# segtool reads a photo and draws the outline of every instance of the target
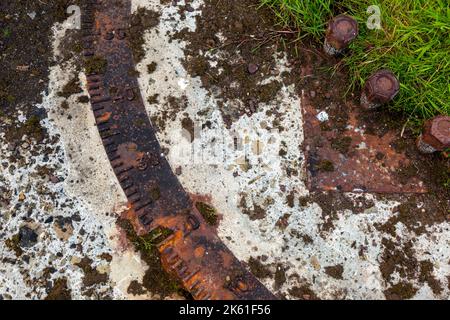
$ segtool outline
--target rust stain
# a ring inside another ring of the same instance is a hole
[[[341,132],[334,130],[322,130],[321,123],[316,116],[321,112],[315,109],[307,97],[303,94],[302,101],[305,135],[304,147],[306,152],[307,163],[308,185],[311,190],[317,190],[351,192],[402,193],[426,193],[427,190],[423,182],[414,177],[410,178],[405,184],[401,183],[396,171],[403,166],[407,166],[410,162],[404,153],[397,152],[392,146],[396,136],[393,132],[388,132],[381,137],[364,132],[362,128],[359,128],[358,119],[361,112],[359,107],[347,101],[348,114],[349,118],[346,125],[346,129]],[[333,139],[348,137],[351,142],[348,147],[348,151],[345,155],[333,147]],[[330,166],[330,170],[321,170],[319,166],[326,160]],[[326,124],[332,128],[336,126],[330,118]]]

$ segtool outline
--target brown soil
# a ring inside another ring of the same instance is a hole
[[[70,30],[61,48],[63,48],[61,61],[51,61],[51,29],[55,22],[63,22],[68,16],[65,11],[69,5],[79,4],[79,0],[71,1],[67,0],[43,1],[24,0],[19,3],[4,1],[0,4],[0,50],[2,54],[1,61],[2,71],[0,75],[0,132],[5,132],[10,150],[14,151],[9,161],[21,163],[22,156],[16,150],[23,137],[27,137],[26,141],[31,145],[30,151],[32,155],[43,154],[49,154],[51,150],[41,149],[41,142],[49,142],[47,134],[41,125],[41,121],[47,117],[46,112],[42,109],[36,108],[36,105],[42,102],[42,93],[47,89],[49,69],[51,65],[80,55],[79,36],[79,30]],[[17,122],[19,109],[27,119],[25,123]],[[28,14],[35,13],[34,17]],[[75,62],[76,67],[79,62]]]
[[[386,297],[386,299],[391,300],[400,300],[411,299],[417,292],[419,290],[412,285],[413,284],[402,282],[399,283],[394,285],[388,289],[384,291],[384,293]]]
[[[98,272],[96,268],[92,267],[92,265],[93,261],[89,258],[88,257],[84,257],[80,262],[75,265],[79,267],[83,270],[84,273],[83,284],[85,288],[86,289],[97,284],[102,284],[106,283],[108,279],[108,275],[106,273],[102,273]]]
[[[361,213],[365,210],[369,208],[373,207],[374,203],[365,199],[363,195],[362,195],[356,199],[355,203],[344,194],[335,192],[313,192],[309,197],[302,200],[306,205],[308,202],[317,203],[321,207],[322,211],[322,216],[324,223],[320,226],[320,230],[324,237],[327,232],[331,232],[334,228],[334,222],[338,217],[338,212],[345,210],[349,210],[355,213]]]
[[[384,249],[380,264],[380,270],[383,277],[391,287],[385,291],[386,298],[390,299],[392,298],[407,299],[412,297],[411,294],[417,290],[413,285],[405,282],[393,284],[392,275],[397,272],[402,279],[416,280],[420,283],[427,283],[432,290],[434,294],[439,295],[443,289],[442,284],[433,275],[434,267],[432,263],[426,260],[418,261],[415,257],[412,240],[404,244],[400,244],[386,238],[385,237],[382,241]]]
[[[336,279],[341,280],[343,279],[343,275],[344,269],[343,265],[334,265],[336,266],[331,266],[325,267],[325,273],[326,273],[330,276]]]
[[[300,300],[319,300],[319,299],[315,293],[310,289],[309,285],[304,285],[300,286],[296,286],[288,290],[289,294],[295,298],[296,298]]]
[[[264,265],[261,261],[261,257],[255,258],[251,257],[248,262],[249,267],[252,274],[256,277],[260,279],[269,278],[267,277],[272,277],[272,273],[269,267]]]
[[[286,272],[288,269],[289,268],[282,265],[283,264],[278,264],[276,267],[276,269],[274,277],[274,284],[273,288],[275,291],[280,289],[286,282],[287,281]]]
[[[153,11],[147,10],[144,8],[139,8],[132,16],[130,20],[130,24],[128,28],[128,35],[127,39],[131,48],[133,52],[133,56],[136,63],[140,62],[145,56],[145,51],[143,47],[145,40],[143,36],[145,31],[158,25],[159,23],[159,13]],[[150,68],[149,69],[149,73],[151,73]]]
[[[250,208],[247,203],[245,196],[245,194],[244,193],[241,197],[240,201],[239,206],[243,213],[243,214],[248,215],[251,220],[258,220],[262,219],[266,216],[266,212],[265,209],[258,205],[253,203],[253,209],[250,209]]]
[[[146,293],[147,292],[143,286],[142,284],[135,280],[133,280],[130,284],[127,290],[127,293],[135,295],[141,295]]]
[[[260,104],[269,102],[275,99],[283,84],[277,81],[272,81],[261,86],[260,82],[276,72],[275,68],[277,62],[274,55],[279,50],[274,39],[280,37],[272,31],[274,23],[272,14],[266,10],[260,10],[257,14],[257,1],[205,1],[202,17],[197,17],[197,29],[203,32],[189,32],[184,30],[175,37],[190,41],[186,53],[185,67],[192,75],[200,77],[205,88],[221,88],[219,95],[221,111],[225,122],[228,126],[245,114],[250,115],[257,111]],[[222,56],[215,67],[210,67],[206,54],[213,54],[220,51]],[[219,31],[227,39],[227,43],[223,45],[217,37]],[[243,105],[237,102],[238,99],[244,101]]]
[[[53,286],[50,290],[45,300],[70,300],[72,299],[71,294],[71,292],[67,285],[67,279],[65,278],[62,278],[55,280]]]

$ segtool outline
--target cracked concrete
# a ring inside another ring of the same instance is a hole
[[[219,109],[220,87],[213,90],[204,87],[199,77],[192,76],[183,65],[186,43],[174,35],[184,29],[196,32],[196,18],[202,15],[203,0],[190,1],[191,10],[179,13],[185,2],[161,4],[159,0],[132,0],[133,12],[142,7],[161,13],[159,25],[144,34],[146,56],[136,67],[140,74],[139,81],[149,117],[154,118],[164,113],[173,97],[185,101],[159,129],[159,138],[174,171],[179,171],[179,179],[189,193],[209,196],[212,204],[221,215],[218,231],[221,239],[241,261],[259,259],[272,276],[259,278],[275,294],[291,299],[311,299],[311,293],[298,293],[298,288],[308,288],[320,299],[383,299],[388,286],[380,271],[384,239],[390,239],[399,246],[413,241],[414,258],[418,261],[430,261],[434,268],[432,274],[442,285],[441,293],[435,294],[426,281],[419,281],[417,275],[404,279],[397,271],[392,274],[394,280],[411,282],[418,289],[413,299],[449,299],[450,226],[448,222],[428,227],[426,232],[418,237],[401,223],[395,225],[395,236],[379,230],[378,226],[399,213],[394,210],[401,202],[375,195],[344,194],[354,208],[363,208],[363,202],[369,201],[374,204],[361,210],[335,208],[335,216],[328,217],[305,186],[305,157],[302,149],[303,131],[300,97],[293,85],[283,85],[275,97],[251,115],[244,114],[228,128]],[[0,295],[8,299],[42,299],[46,297],[48,281],[65,277],[73,299],[155,299],[149,292],[135,297],[127,291],[132,280],[141,282],[146,269],[145,262],[127,245],[115,224],[116,219],[126,207],[126,199],[114,175],[103,149],[89,104],[78,103],[78,98],[86,94],[84,74],[76,71],[71,60],[51,67],[48,87],[39,106],[47,111],[48,118],[41,122],[53,139],[44,142],[40,148],[48,148],[48,154],[32,155],[27,145],[20,146],[19,151],[25,160],[19,167],[9,161],[11,153],[4,133],[0,132],[0,187],[8,203],[0,204]],[[26,224],[38,234],[38,241],[18,257],[7,243]],[[93,268],[108,279],[89,288],[83,285],[85,274],[78,265],[83,257],[91,258]],[[64,99],[57,94],[74,75],[79,78],[83,92]],[[291,68],[284,53],[276,53],[277,75],[269,75],[264,81],[282,80],[282,74]],[[60,55],[59,46],[66,33],[66,24],[56,24],[54,28],[53,49],[55,59]],[[53,168],[58,181],[36,174],[40,165]],[[62,240],[55,224],[58,217],[66,218],[69,225]],[[183,129],[182,120],[187,117],[194,122],[194,141],[190,142],[190,133]],[[220,51],[207,55],[211,67],[227,56]],[[330,276],[327,267],[342,266],[342,275]],[[285,130],[268,130],[269,124],[278,119]],[[264,212],[256,219],[247,213],[259,208]],[[333,228],[322,232],[322,225],[332,218]],[[274,109],[284,115],[281,119],[268,115]],[[222,45],[228,41],[223,34],[216,34]],[[157,94],[159,103],[153,103],[146,98]],[[156,62],[156,70],[149,74],[148,66]],[[47,277],[46,269],[50,267],[56,270]],[[228,103],[237,105],[245,103],[238,99]],[[287,175],[294,169],[299,175]],[[27,117],[21,116],[18,121],[25,122]],[[60,108],[64,100],[67,108]],[[286,196],[295,193],[291,200]]]

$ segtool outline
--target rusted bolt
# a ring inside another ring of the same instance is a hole
[[[434,118],[425,122],[423,132],[421,136],[417,140],[417,146],[421,153],[433,153],[438,151],[442,151],[450,147],[450,116],[438,116]]]
[[[348,46],[358,35],[358,25],[357,21],[353,18],[347,15],[339,15],[331,20],[328,25],[324,45],[324,49],[327,54],[332,55],[336,55],[342,53]]]
[[[374,109],[394,99],[394,97],[398,94],[400,86],[398,80],[394,74],[389,70],[380,70],[374,74],[369,77],[364,86],[361,97],[361,106],[366,109]]]

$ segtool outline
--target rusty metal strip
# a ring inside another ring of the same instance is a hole
[[[129,201],[130,209],[127,218],[132,221],[139,234],[146,234],[159,227],[170,228],[174,233],[158,245],[164,269],[177,278],[195,299],[275,299],[272,293],[268,290],[250,273],[244,267],[218,237],[214,228],[208,225],[195,207],[193,202],[180,184],[163,154],[154,129],[148,118],[140,92],[137,79],[130,70],[134,70],[132,53],[126,40],[126,32],[131,10],[130,0],[107,1],[95,0],[86,0],[83,9],[82,27],[84,46],[84,54],[87,60],[96,58],[108,60],[106,70],[102,72],[87,74],[87,79],[92,108],[103,143],[113,169]],[[152,198],[151,193],[158,188],[159,199]]]

